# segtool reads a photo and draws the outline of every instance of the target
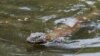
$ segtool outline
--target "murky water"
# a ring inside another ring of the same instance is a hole
[[[86,3],[93,4],[91,3],[96,3],[93,5],[97,6],[98,9],[100,9],[100,0],[3,0],[1,1],[0,2],[0,56],[57,56],[55,55],[62,56],[100,56],[100,15],[97,16],[91,20],[84,23],[86,24],[83,24],[80,30],[71,36],[71,39],[66,42],[60,43],[52,43],[49,45],[43,46],[37,45],[33,46],[32,44],[28,44],[26,41],[27,36],[28,36],[33,32],[43,32],[47,31],[53,27],[55,26],[54,21],[58,19],[70,17],[76,15],[83,14],[87,14],[89,10],[86,10],[90,8]]]

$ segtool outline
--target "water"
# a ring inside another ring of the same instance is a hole
[[[72,0],[74,1],[68,0],[2,0],[0,3],[0,56],[57,56],[55,55],[62,56],[99,56],[100,54],[100,40],[99,42],[100,36],[100,15],[96,16],[93,20],[86,22],[82,25],[81,29],[72,36],[71,39],[66,42],[62,43],[52,43],[49,45],[44,46],[42,45],[37,45],[33,46],[33,45],[26,42],[26,38],[33,32],[43,32],[47,31],[51,29],[55,26],[54,21],[60,19],[70,17],[76,15],[85,14],[89,13],[88,10],[90,7],[87,5],[85,4],[88,3],[89,5],[93,5],[94,4],[99,10],[100,4],[100,0]]]

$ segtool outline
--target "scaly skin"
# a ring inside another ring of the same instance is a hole
[[[73,27],[71,27],[67,25],[60,25],[59,27],[55,27],[52,31],[53,32],[47,33],[46,37],[46,41],[51,41],[61,37],[67,36],[79,30],[80,29],[81,21],[85,21],[90,19],[94,17],[96,17],[96,16],[99,11],[94,5],[92,8],[92,9],[91,13],[83,15],[84,16],[75,16],[75,18],[77,21]]]
[[[43,44],[48,42],[51,41],[58,39],[61,37],[67,36],[72,34],[73,33],[74,33],[80,29],[80,26],[82,21],[86,21],[91,19],[97,16],[95,15],[98,15],[99,11],[95,6],[94,6],[91,7],[91,12],[87,14],[79,16],[75,16],[71,18],[64,18],[69,20],[66,22],[67,21],[63,22],[66,24],[63,24],[57,27],[54,27],[51,32],[45,33],[33,33],[28,37],[26,41],[31,42],[29,43],[34,43]],[[74,18],[75,21],[73,21]],[[74,24],[73,25],[73,23],[74,23]]]
[[[80,27],[80,23],[78,22],[72,27],[70,27],[66,25],[62,25],[53,29],[52,32],[48,33],[46,37],[46,40],[49,41],[53,40],[57,38],[66,36],[71,34],[78,30],[79,30]]]

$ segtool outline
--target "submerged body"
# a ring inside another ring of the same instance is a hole
[[[75,32],[76,31],[80,28],[80,23],[78,19],[77,21],[77,19],[73,17],[68,17],[70,18],[66,18],[54,21],[57,23],[61,23],[63,24],[57,27],[53,27],[55,28],[50,32],[48,33],[46,37],[47,37],[46,40],[50,41],[61,37],[68,36]]]
[[[45,33],[32,33],[27,39],[28,42],[33,43],[45,43],[56,40],[60,39],[62,37],[68,36],[72,34],[73,33],[74,33],[80,29],[81,22],[87,20],[88,20],[96,16],[98,12],[97,8],[94,6],[92,7],[92,11],[88,14],[81,16],[70,17],[61,19],[55,21],[56,24],[61,23],[61,25],[57,27],[54,27],[51,32]]]
[[[45,33],[40,32],[32,33],[31,34],[27,39],[28,42],[33,43],[37,43],[35,44],[40,43],[38,44],[43,43],[54,41],[61,41],[62,39],[62,37],[68,36],[77,31],[78,29],[79,31],[80,25],[79,19],[78,21],[77,19],[73,17],[68,17],[70,18],[59,19],[61,20],[56,20],[55,23],[58,23],[56,24],[61,23],[63,24],[59,25],[61,26],[55,27],[50,31],[51,32]]]

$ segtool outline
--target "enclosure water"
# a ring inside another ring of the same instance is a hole
[[[94,4],[98,9],[99,11],[100,7],[100,0],[0,0],[0,56],[57,56],[55,55],[60,56],[100,56],[100,15],[98,15],[94,18],[91,19],[93,20],[89,20],[84,23],[79,31],[72,35],[69,40],[66,40],[66,42],[58,43],[53,43],[44,45],[46,46],[40,45],[35,45],[35,46],[26,42],[26,38],[33,32],[46,32],[51,29],[55,26],[58,26],[54,24],[55,20],[56,20],[69,17],[76,16],[76,15],[78,16],[89,13],[91,10],[90,11],[91,6],[87,5],[87,3],[91,4],[95,3]]]

